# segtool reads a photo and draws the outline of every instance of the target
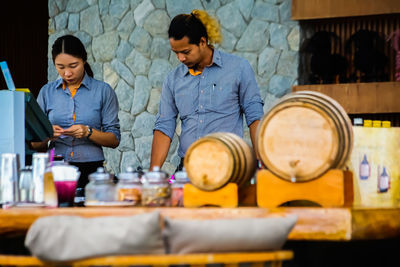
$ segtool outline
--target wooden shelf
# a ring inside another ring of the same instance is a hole
[[[400,113],[400,105],[398,101],[400,98],[400,82],[382,82],[378,83],[360,83],[338,84],[305,85],[292,86],[292,92],[307,90],[321,92],[335,99],[346,111],[349,114],[378,113]]]
[[[292,19],[295,20],[320,19],[328,18],[345,17],[376,15],[400,13],[400,1],[396,0],[292,0]]]
[[[298,218],[297,223],[289,236],[289,240],[321,240],[342,241],[371,239],[400,238],[400,207],[396,208],[327,208],[305,207],[276,208],[272,209],[253,207],[227,208],[154,208],[136,207],[134,208],[68,208],[46,209],[24,209],[20,208],[16,209],[0,210],[0,235],[24,234],[33,222],[40,217],[46,216],[65,215],[71,215],[87,217],[110,216],[130,216],[147,212],[159,211],[161,215],[179,219],[195,219],[199,220],[210,219],[251,218],[260,218],[282,216],[290,214],[295,214]]]

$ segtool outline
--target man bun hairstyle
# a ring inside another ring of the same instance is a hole
[[[175,16],[171,22],[168,32],[169,38],[172,38],[176,40],[181,40],[185,36],[187,36],[190,44],[194,44],[199,45],[201,37],[206,37],[207,43],[214,44],[218,44],[222,42],[222,36],[220,32],[220,26],[217,20],[209,15],[206,11],[202,10],[193,10],[191,14],[182,14]]]
[[[55,62],[55,58],[60,54],[64,53],[81,59],[84,61],[84,68],[87,74],[91,77],[93,77],[93,72],[90,66],[87,62],[87,53],[84,46],[80,40],[80,39],[72,35],[66,35],[59,37],[54,43],[52,47],[52,55],[53,63]]]

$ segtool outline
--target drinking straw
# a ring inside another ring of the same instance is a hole
[[[54,161],[55,149],[56,148],[52,148],[50,151],[49,162],[53,162]]]
[[[10,91],[15,91],[16,89],[13,80],[11,76],[11,74],[6,61],[2,61],[1,63],[0,61],[0,66],[2,70],[7,86]]]

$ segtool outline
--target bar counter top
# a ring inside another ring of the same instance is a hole
[[[298,216],[298,222],[289,236],[289,240],[338,241],[363,240],[374,240],[400,237],[400,207],[394,208],[331,208],[309,207],[283,207],[272,209],[253,207],[225,208],[210,207],[194,208],[175,208],[171,207],[155,208],[140,207],[106,208],[99,208],[13,208],[4,210],[0,210],[0,235],[5,235],[24,234],[30,226],[37,218],[45,216],[64,215],[71,215],[87,217],[110,216],[130,216],[147,212],[155,211],[159,211],[162,216],[179,219],[216,219],[239,218],[259,218],[279,216],[284,216],[288,214],[294,214]]]

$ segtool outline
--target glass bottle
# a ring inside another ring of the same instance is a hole
[[[32,166],[25,166],[27,167],[21,169],[18,183],[19,189],[19,202],[29,203],[30,202],[34,202],[34,185],[32,171]]]
[[[170,185],[168,181],[168,176],[165,172],[161,171],[159,167],[155,166],[152,171],[146,173],[142,180],[143,184],[142,193],[142,205],[147,206],[169,206],[170,202],[170,198],[171,194]]]
[[[361,160],[359,174],[361,180],[367,180],[369,178],[370,174],[370,166],[365,153],[362,162]]]
[[[379,175],[378,180],[378,191],[379,193],[383,193],[388,191],[390,187],[390,176],[387,174],[386,167],[383,167],[383,170],[381,174]]]
[[[118,201],[124,201],[132,203],[132,205],[136,206],[140,205],[142,192],[141,173],[137,171],[135,171],[132,167],[128,167],[125,173],[119,173],[119,180],[117,184],[116,189],[118,196]]]
[[[113,181],[113,175],[106,173],[103,167],[99,167],[96,172],[89,175],[89,183],[86,185],[85,190],[86,197],[85,198],[85,205],[98,204],[102,202],[111,202],[116,201],[116,187]]]
[[[185,170],[185,168],[182,169],[182,170],[175,173],[174,178],[176,178],[172,181],[171,188],[171,206],[178,207],[183,207],[184,193],[184,185],[190,182],[190,181]]]
[[[48,206],[53,207],[57,207],[58,205],[58,200],[57,193],[54,181],[54,178],[52,170],[53,163],[49,162],[46,167],[43,178],[43,182],[44,188],[43,193],[44,203]]]

